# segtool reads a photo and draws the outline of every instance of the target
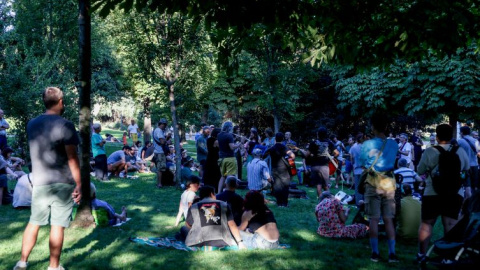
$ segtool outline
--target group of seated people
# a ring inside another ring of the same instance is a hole
[[[182,215],[185,219],[185,224],[177,235],[178,239],[184,240],[187,246],[194,247],[210,246],[214,247],[237,246],[241,249],[273,249],[279,247],[279,233],[273,212],[267,207],[263,193],[249,190],[244,199],[236,193],[237,179],[231,176],[226,179],[226,190],[216,195],[213,186],[200,186],[200,178],[193,175],[187,183],[187,188],[181,196],[176,222],[176,227],[180,222]],[[194,194],[199,191],[199,198]]]

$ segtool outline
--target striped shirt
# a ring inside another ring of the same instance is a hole
[[[261,160],[258,158],[254,158],[248,165],[247,167],[247,171],[248,185],[249,190],[262,190],[263,188],[263,180],[266,180],[270,178],[270,175],[267,163],[265,161]]]
[[[413,170],[409,168],[404,167],[400,167],[400,168],[394,171],[394,174],[399,174],[403,176],[403,184],[409,184],[413,190],[414,186],[414,182],[416,181],[417,173]]]

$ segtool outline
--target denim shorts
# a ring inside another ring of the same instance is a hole
[[[50,224],[64,227],[68,227],[70,223],[73,206],[72,192],[73,192],[75,186],[71,184],[61,183],[56,183],[47,185],[33,186],[32,195],[31,214],[29,222],[36,225],[47,225],[50,217]]]
[[[272,242],[267,240],[257,233],[252,234],[248,232],[242,231],[240,231],[240,234],[245,245],[248,249],[274,249],[278,248],[279,244],[279,241]]]

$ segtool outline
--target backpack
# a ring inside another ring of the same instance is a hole
[[[461,164],[459,156],[457,154],[458,146],[450,146],[448,151],[440,146],[434,146],[440,153],[439,158],[438,167],[437,171],[431,174],[432,182],[433,187],[436,193],[440,195],[453,195],[457,194],[462,185],[461,170]]]

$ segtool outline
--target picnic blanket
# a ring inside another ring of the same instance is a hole
[[[223,251],[232,250],[238,250],[238,246],[214,247],[210,246],[194,247],[190,247],[186,246],[184,242],[176,240],[174,237],[130,237],[129,240],[136,243],[149,245],[150,246],[162,248],[174,248],[179,250],[190,251],[204,251],[225,250]],[[286,249],[291,247],[286,244],[281,244],[278,249]]]

